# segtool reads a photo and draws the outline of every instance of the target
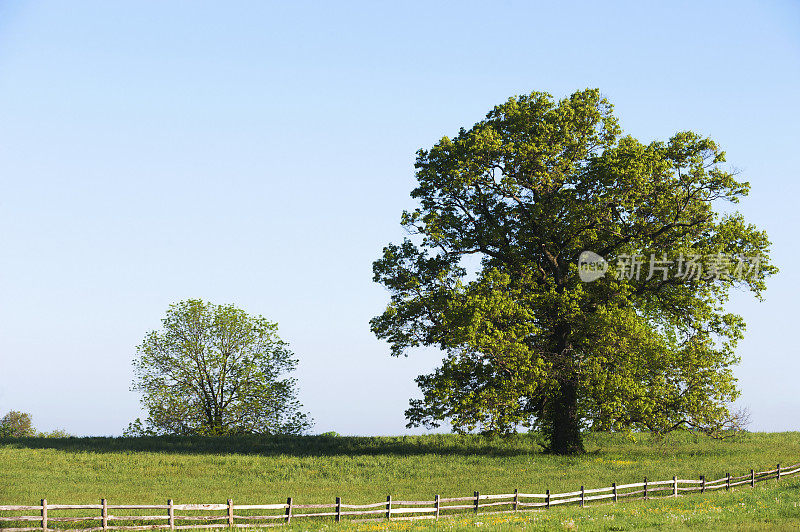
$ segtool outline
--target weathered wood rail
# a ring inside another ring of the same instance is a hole
[[[199,528],[242,528],[276,526],[290,523],[293,519],[329,517],[337,521],[347,518],[358,517],[357,521],[388,520],[436,519],[472,513],[505,513],[546,509],[556,505],[574,503],[582,507],[592,501],[606,500],[612,503],[629,498],[648,499],[662,497],[677,497],[682,492],[703,492],[743,485],[754,487],[756,483],[773,479],[777,481],[800,472],[800,462],[787,468],[779,465],[774,469],[757,472],[752,468],[748,474],[732,477],[729,473],[720,479],[708,480],[702,475],[698,480],[673,478],[669,480],[650,481],[646,478],[641,483],[613,484],[608,487],[587,489],[583,486],[577,491],[562,493],[529,493],[481,494],[475,491],[472,496],[443,498],[436,494],[433,500],[420,501],[394,500],[389,495],[385,501],[367,504],[345,504],[339,496],[331,504],[296,504],[290,496],[285,503],[236,505],[231,498],[224,504],[174,504],[173,499],[162,505],[110,505],[105,498],[98,504],[51,504],[44,498],[39,505],[0,505],[0,513],[34,511],[37,515],[0,515],[0,532],[54,531],[67,530],[74,532],[164,529],[177,530]],[[52,516],[51,512],[64,510],[95,510],[100,514],[80,516]],[[84,528],[56,528],[55,523],[97,522],[99,526]],[[143,512],[147,510],[159,510],[160,514],[114,515],[115,510]],[[15,525],[26,522],[39,522],[37,527],[4,527],[3,523]],[[261,511],[256,514],[237,514],[236,511]],[[108,523],[125,521],[138,523],[127,525]],[[205,511],[221,513],[209,515],[197,515]],[[192,515],[180,515],[175,512],[196,512]],[[141,524],[159,520],[164,523]],[[203,521],[197,524],[187,524],[196,521]]]

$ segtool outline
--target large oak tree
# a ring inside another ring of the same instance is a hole
[[[521,426],[542,429],[554,453],[582,452],[582,430],[669,430],[684,426],[716,433],[731,420],[730,404],[738,395],[731,369],[737,360],[734,349],[745,328],[742,318],[723,309],[731,288],[744,287],[760,298],[768,276],[777,270],[769,261],[767,236],[730,208],[722,214],[723,202],[736,203],[750,188],[724,167],[725,155],[714,141],[691,132],[679,132],[665,142],[642,143],[621,133],[611,105],[597,90],[583,90],[557,102],[546,92],[511,98],[472,127],[416,153],[416,210],[403,213],[402,223],[413,235],[402,243],[388,245],[374,265],[374,279],[389,289],[392,298],[385,312],[370,321],[374,334],[390,343],[394,356],[418,346],[435,346],[447,353],[440,368],[417,379],[423,395],[406,412],[410,425],[436,426],[447,419],[456,431],[513,432]],[[623,256],[662,257],[747,257],[749,275],[649,275],[645,266],[640,277],[621,270]],[[580,254],[588,249],[608,259],[609,273],[590,283],[580,281],[577,264]]]

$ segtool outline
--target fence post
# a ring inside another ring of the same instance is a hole
[[[706,482],[705,475],[701,475],[700,477],[701,483],[701,493],[704,493],[706,488]]]
[[[678,493],[678,489],[677,476],[673,476],[673,497],[677,497]]]
[[[292,501],[293,501],[292,497],[288,497],[287,499],[286,518],[286,524],[290,523],[292,515]]]
[[[550,506],[551,500],[550,491],[548,488],[546,491],[546,496],[545,500],[546,508],[549,508]]]
[[[755,487],[755,474],[753,469],[751,469],[751,487]]]
[[[391,509],[392,505],[391,500],[391,495],[387,495],[386,510],[386,519],[389,520],[391,519]]]
[[[585,501],[585,490],[583,484],[581,487],[581,494],[580,507],[584,507]]]
[[[475,500],[474,513],[477,514],[479,510],[479,501],[480,495],[479,491],[475,491],[474,494]]]
[[[101,501],[101,523],[103,530],[107,530],[108,526],[108,514],[107,501],[104,497]]]
[[[616,482],[613,482],[612,485],[613,499],[614,503],[617,503],[618,501],[618,495],[617,491]]]
[[[233,500],[228,498],[227,503],[228,508],[227,512],[228,512],[227,518],[228,525],[232,527],[234,519],[233,518]]]
[[[48,529],[48,525],[47,504],[47,500],[42,498],[41,503],[42,508],[41,512],[41,516],[42,530],[46,532]]]
[[[648,488],[647,481],[647,477],[645,477],[644,480],[644,498],[646,501],[648,497],[648,493],[647,488]]]
[[[728,471],[726,474],[726,491],[730,490],[730,474]]]
[[[335,521],[340,523],[341,519],[341,499],[340,497],[336,497],[336,512]]]
[[[168,507],[168,522],[170,530],[174,530],[175,528],[174,513],[174,506],[173,501],[172,499],[168,499],[167,503]]]
[[[437,493],[435,496],[434,504],[435,508],[435,519],[438,520],[440,515],[440,497]]]
[[[514,495],[513,510],[517,512],[519,505],[519,498],[518,489],[514,489]]]
[[[777,475],[776,480],[780,481],[781,469],[780,464],[777,464]]]

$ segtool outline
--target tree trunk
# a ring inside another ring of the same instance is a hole
[[[578,369],[573,358],[569,337],[571,328],[569,324],[561,323],[555,329],[554,339],[556,358],[556,366],[560,375],[558,376],[559,384],[558,392],[551,399],[547,414],[549,419],[546,425],[550,432],[550,451],[556,454],[567,455],[582,454],[584,450],[580,428],[580,419],[578,409],[577,373]]]
[[[580,431],[580,422],[577,401],[577,391],[574,383],[567,378],[567,382],[561,383],[559,396],[555,397],[551,407],[550,419],[550,449],[552,453],[563,455],[573,455],[585,452]]]

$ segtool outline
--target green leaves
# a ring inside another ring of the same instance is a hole
[[[27,413],[12,410],[6,413],[0,420],[0,438],[15,438],[32,437],[38,434],[32,425],[31,416]]]
[[[681,131],[665,142],[641,143],[630,136],[622,137],[610,104],[591,88],[556,102],[545,92],[512,98],[490,111],[484,120],[416,155],[417,186],[410,194],[420,202],[415,211],[403,213],[402,222],[414,237],[399,246],[389,245],[374,266],[375,280],[388,288],[392,296],[386,312],[370,321],[376,336],[387,340],[396,356],[418,346],[437,346],[448,354],[440,370],[418,379],[424,399],[413,401],[407,415],[412,426],[449,420],[455,429],[508,433],[520,426],[540,426],[556,435],[576,432],[578,426],[612,429],[668,430],[684,424],[713,432],[724,425],[728,402],[737,396],[730,367],[735,361],[734,349],[745,328],[742,319],[723,311],[731,287],[746,287],[759,297],[776,268],[770,263],[768,237],[737,213],[718,214],[719,202],[736,203],[750,188],[724,167],[725,155],[713,140]],[[760,269],[747,279],[709,278],[618,277],[614,262],[620,255],[760,256]],[[598,252],[612,265],[608,275],[587,285],[578,280],[576,262],[582,250]],[[481,265],[467,276],[465,257],[479,257]]]
[[[286,375],[295,369],[296,362],[286,344],[277,336],[277,325],[261,317],[253,317],[230,305],[215,305],[199,300],[186,300],[170,306],[160,331],[150,331],[137,349],[137,357],[134,362],[135,376],[133,389],[142,392],[142,403],[149,413],[144,426],[139,420],[128,429],[131,434],[190,434],[213,435],[245,433],[301,433],[311,427],[311,420],[299,411],[300,405],[296,398],[295,381]]]

